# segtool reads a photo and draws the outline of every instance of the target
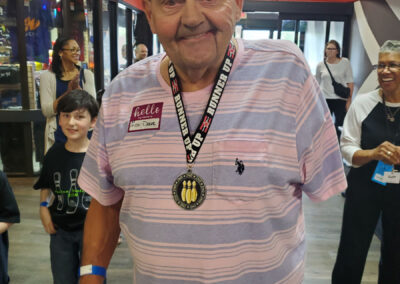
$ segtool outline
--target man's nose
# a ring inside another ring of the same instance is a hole
[[[182,24],[189,28],[195,28],[200,25],[203,21],[204,17],[201,11],[201,6],[197,3],[200,1],[196,0],[186,0],[184,6],[182,10],[182,19],[181,17]]]

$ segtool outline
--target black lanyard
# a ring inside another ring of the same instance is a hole
[[[236,53],[236,48],[233,42],[231,41],[228,46],[224,59],[220,67],[207,105],[202,118],[193,136],[191,136],[189,130],[181,92],[181,85],[172,62],[169,62],[168,69],[173,97],[178,118],[182,137],[186,151],[187,164],[193,164],[206,137],[224,90],[231,70]]]

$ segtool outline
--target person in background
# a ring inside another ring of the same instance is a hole
[[[332,284],[354,284],[361,283],[365,263],[372,238],[380,215],[382,216],[383,236],[383,245],[381,249],[381,262],[379,272],[379,284],[400,284],[400,176],[399,172],[400,168],[400,40],[389,40],[384,43],[380,49],[378,63],[376,67],[380,88],[369,93],[358,96],[351,105],[344,122],[341,148],[343,156],[352,166],[348,175],[348,186],[344,208],[341,237],[336,261],[332,276]]]
[[[127,62],[127,45],[125,44],[123,44],[121,48],[121,55],[123,60],[121,61],[124,61],[120,63],[120,66],[119,71],[121,71],[126,68],[128,67]]]
[[[93,73],[89,70],[83,69],[78,65],[81,51],[77,42],[73,38],[61,37],[56,40],[53,49],[52,63],[50,69],[40,75],[40,101],[42,112],[46,118],[45,139],[45,153],[55,142],[66,143],[66,138],[58,123],[58,117],[56,114],[57,105],[60,98],[72,90],[77,89],[82,89],[86,91],[95,98],[96,94],[95,88],[94,77]]]
[[[302,199],[303,192],[316,201],[325,200],[345,189],[347,185],[334,126],[324,99],[301,51],[292,42],[271,40],[249,41],[232,38],[234,29],[242,14],[243,0],[182,1],[143,0],[144,10],[152,30],[158,37],[166,52],[147,58],[145,64],[134,64],[119,74],[108,87],[104,95],[100,115],[79,178],[80,186],[93,197],[85,224],[80,284],[101,283],[115,248],[121,228],[133,257],[133,280],[138,284],[195,283],[265,284],[280,283],[301,284],[304,278],[305,239]]]
[[[51,267],[53,278],[55,284],[73,284],[78,283],[78,269],[80,261],[84,220],[91,200],[90,196],[82,190],[77,182],[78,175],[89,143],[88,132],[95,124],[98,112],[98,106],[96,100],[84,90],[76,89],[66,94],[58,100],[56,112],[59,116],[59,124],[67,139],[66,143],[55,143],[45,155],[43,166],[39,179],[34,185],[34,189],[40,189],[40,216],[44,229],[50,236]],[[50,206],[47,202],[51,191],[54,196],[54,201]]]
[[[135,56],[134,63],[135,63],[147,57],[148,53],[148,49],[146,45],[142,43],[136,43],[135,46]]]
[[[338,138],[340,141],[340,132],[339,128],[343,125],[344,118],[347,110],[351,104],[354,85],[351,65],[348,59],[340,56],[341,52],[340,46],[338,42],[334,40],[331,40],[325,45],[324,60],[317,65],[316,73],[316,77],[330,110],[331,114],[335,116],[335,126]],[[332,80],[326,65],[328,66],[332,75],[336,82],[341,83],[342,85],[350,88],[350,95],[348,99],[345,99],[335,94],[332,84]]]
[[[10,279],[8,273],[8,255],[9,243],[8,234],[7,230],[12,224],[20,222],[20,212],[11,187],[9,183],[5,174],[0,170],[0,284],[5,284],[9,283]]]

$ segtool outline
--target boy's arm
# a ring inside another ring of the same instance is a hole
[[[81,262],[81,266],[90,265],[95,265],[107,268],[116,247],[118,238],[120,233],[119,219],[119,215],[123,199],[123,198],[115,204],[108,206],[103,206],[96,200],[93,197],[85,221],[83,243],[83,252]],[[88,284],[103,283],[103,277],[95,275],[87,275],[81,277],[80,284]]]
[[[40,215],[41,221],[46,232],[50,234],[55,234],[56,232],[50,213],[50,212],[47,206],[42,206],[40,205],[39,213]],[[41,189],[40,196],[40,203],[45,202],[47,202],[48,198],[50,195],[50,189]]]

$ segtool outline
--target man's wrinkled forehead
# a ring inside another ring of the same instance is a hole
[[[161,2],[164,0],[131,0],[134,6],[142,11],[144,11],[145,2],[151,3],[152,2]],[[236,1],[232,1],[232,3],[234,2]],[[239,7],[240,9],[243,7]]]

